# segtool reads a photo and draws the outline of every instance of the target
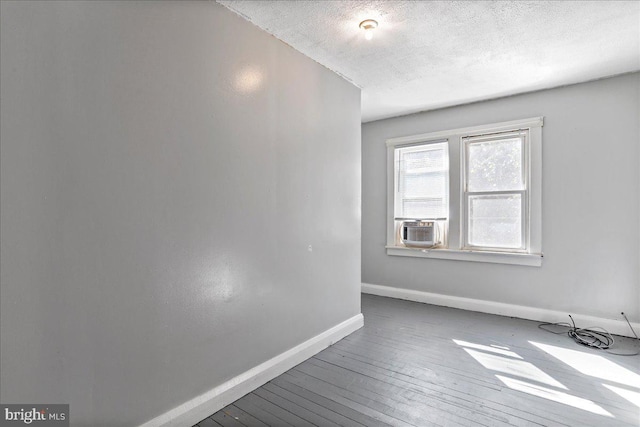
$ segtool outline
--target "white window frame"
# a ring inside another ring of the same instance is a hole
[[[449,142],[446,140],[439,139],[441,140],[429,141],[425,141],[415,144],[411,144],[394,147],[395,148],[405,148],[411,151],[419,151],[425,147],[431,145],[436,145],[443,144],[447,147],[446,160],[447,164],[445,180],[445,185],[447,188],[447,192],[445,195],[445,204],[449,205],[450,194],[449,193],[449,178],[450,174],[448,166],[449,160],[449,155],[448,151],[449,147]],[[395,163],[400,160],[396,158],[397,151],[394,149],[393,153],[394,157],[394,189],[393,193],[394,205],[394,212],[398,212],[402,204],[402,200],[399,193],[400,187],[398,180],[398,176],[395,172]],[[441,218],[414,218],[417,219],[440,220],[444,220]],[[449,219],[446,217],[445,221]]]
[[[538,266],[542,264],[541,224],[542,204],[541,192],[542,186],[542,136],[543,116],[524,119],[448,130],[388,139],[386,143],[387,149],[387,241],[386,250],[388,255],[441,259]],[[466,207],[464,189],[465,182],[464,137],[494,134],[528,129],[528,137],[525,145],[526,155],[525,168],[528,181],[524,213],[528,221],[524,225],[525,247],[521,250],[502,250],[491,248],[470,248],[465,241],[466,231]],[[449,149],[449,215],[448,246],[444,248],[429,249],[411,248],[398,244],[394,214],[395,208],[395,198],[394,155],[396,147],[439,141],[447,140]]]
[[[466,250],[519,253],[527,253],[530,239],[529,230],[529,204],[530,188],[529,135],[528,129],[518,129],[518,130],[478,135],[470,135],[462,138],[461,157],[461,180],[462,184],[461,197],[461,220],[460,224],[462,240],[462,248]],[[512,138],[516,134],[520,135],[524,132],[521,161],[523,169],[524,190],[492,191],[472,192],[468,190],[467,185],[468,171],[469,167],[468,154],[470,144],[486,141],[495,141]],[[521,197],[521,232],[522,245],[518,248],[506,248],[472,245],[469,241],[469,199],[473,196],[489,196],[512,195],[518,193]]]

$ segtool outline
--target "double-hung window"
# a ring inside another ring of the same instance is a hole
[[[528,130],[520,130],[513,132],[508,132],[488,135],[462,137],[463,149],[463,221],[464,249],[522,252],[527,251],[528,193],[528,154],[527,139]]]
[[[541,161],[542,117],[533,118],[397,138],[387,140],[388,195],[387,216],[387,254],[392,255],[518,264],[536,266],[541,265]],[[438,235],[427,246],[418,241],[423,231],[428,230],[427,225]],[[407,239],[407,233],[417,237]]]
[[[449,203],[449,174],[448,145],[446,141],[433,141],[397,147],[394,152],[395,176],[394,214],[395,228],[399,230],[400,225],[406,221],[423,221],[436,222],[436,240],[442,243],[444,239],[444,227],[448,217]]]

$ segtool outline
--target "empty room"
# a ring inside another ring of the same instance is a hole
[[[640,111],[640,1],[310,1],[0,0],[0,426],[146,427],[581,426],[606,427],[640,426]]]

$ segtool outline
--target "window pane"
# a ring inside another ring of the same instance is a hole
[[[402,201],[403,217],[407,218],[422,219],[428,219],[447,218],[447,212],[444,208],[443,198],[434,198],[428,199],[424,199],[403,199]]]
[[[407,174],[406,173],[401,176],[400,190],[404,198],[429,197],[442,197],[445,191],[446,179],[444,172],[435,172],[431,173]]]
[[[524,190],[524,174],[522,162],[522,140],[519,136],[515,138],[478,142],[471,142],[467,144],[467,191],[474,192]]]
[[[426,170],[435,170],[442,169],[445,152],[441,144],[433,144],[433,147],[428,147],[424,149],[416,151],[404,151],[403,149],[402,155],[403,169],[408,172]]]
[[[397,176],[396,211],[395,216],[401,218],[427,219],[446,218],[448,214],[448,162],[447,143],[431,143],[420,146],[402,147],[397,149],[397,159],[396,170]]]
[[[521,194],[514,195],[476,196],[469,196],[468,211],[468,243],[472,246],[503,248],[521,248],[523,243],[521,226],[522,216]]]

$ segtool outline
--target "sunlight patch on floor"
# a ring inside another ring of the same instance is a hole
[[[543,371],[531,363],[520,360],[516,360],[490,354],[480,352],[472,349],[464,348],[464,350],[483,366],[488,369],[524,378],[541,383],[553,386],[558,388],[567,389],[565,386]]]
[[[454,342],[459,345],[464,347],[477,349],[491,352],[519,359],[522,359],[522,357],[515,353],[511,351],[506,347],[496,346],[495,345],[489,346],[467,342],[465,341],[453,339]]]
[[[506,377],[499,375],[495,376],[512,389],[570,406],[604,416],[613,417],[613,415],[592,401],[578,397],[570,395],[569,394],[515,379]]]
[[[607,388],[625,399],[639,407],[640,407],[640,392],[633,391],[610,385],[606,384],[602,384]]]
[[[500,372],[510,376],[494,375],[504,384],[511,389],[600,415],[615,418],[612,414],[597,404],[590,400],[572,395],[555,389],[569,390],[565,386],[531,363],[524,361],[518,354],[507,349],[501,349],[454,339],[453,341],[478,362],[487,369]],[[598,369],[607,369],[615,365],[618,369],[614,369],[605,376],[618,378],[626,369],[599,356],[602,360],[582,356],[593,356],[586,354],[572,351],[553,346],[531,342],[531,344],[571,365],[568,361],[569,356],[578,360],[579,371],[589,375],[594,371],[591,364],[597,362]],[[640,394],[627,390],[605,385],[612,391],[640,406]],[[628,371],[631,375],[637,375],[632,372]],[[535,384],[528,381],[533,381],[540,384]]]
[[[530,341],[531,344],[535,346],[580,372],[584,374],[604,380],[610,381],[640,389],[640,375],[633,372],[609,360],[602,356],[564,348]]]

